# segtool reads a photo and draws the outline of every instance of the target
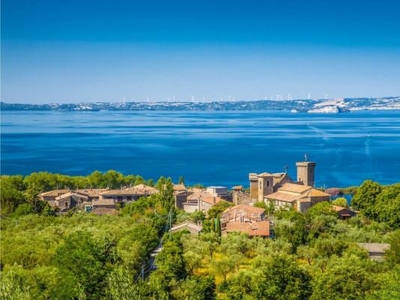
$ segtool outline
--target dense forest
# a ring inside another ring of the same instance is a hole
[[[400,191],[400,184],[385,186],[368,180],[356,189],[352,201],[352,208],[360,212],[357,216],[345,221],[338,219],[329,202],[317,204],[303,214],[293,210],[276,210],[272,207],[267,207],[274,225],[274,239],[251,238],[240,233],[221,236],[216,220],[230,204],[223,201],[213,207],[206,216],[200,212],[188,214],[174,207],[172,179],[161,177],[156,183],[133,175],[125,176],[113,170],[105,173],[95,172],[85,177],[80,177],[46,173],[34,173],[28,176],[1,176],[1,272],[0,299],[7,299],[253,299],[400,299]],[[158,187],[160,193],[129,204],[122,208],[117,216],[101,215],[76,211],[61,216],[38,198],[40,192],[58,188],[117,188],[138,184],[144,183]],[[387,243],[391,245],[383,262],[371,261],[367,252],[356,244],[365,242]],[[198,236],[187,232],[168,233],[170,225],[185,220],[202,221],[203,230]],[[153,251],[161,246],[162,250],[154,258]],[[333,203],[346,205],[342,198]]]

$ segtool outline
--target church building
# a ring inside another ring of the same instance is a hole
[[[296,162],[297,172],[297,180],[293,181],[291,177],[286,172],[282,173],[269,173],[265,172],[260,174],[252,173],[249,174],[250,186],[250,197],[252,202],[262,201],[266,203],[273,203],[277,207],[291,206],[301,212],[305,211],[310,207],[318,202],[330,200],[330,195],[314,188],[315,180],[315,171],[316,163],[307,161],[307,157],[305,155],[305,160],[301,162]]]

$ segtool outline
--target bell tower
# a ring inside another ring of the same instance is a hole
[[[257,175],[258,181],[258,201],[264,201],[264,196],[268,195],[272,193],[273,193],[273,178],[271,174],[267,173],[264,173]]]
[[[298,162],[296,163],[297,171],[297,181],[302,183],[307,186],[311,186],[313,187],[315,183],[315,171],[316,163],[307,161],[307,156],[305,153],[305,158],[303,162]]]

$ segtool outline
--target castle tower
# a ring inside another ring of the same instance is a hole
[[[258,181],[258,201],[264,201],[264,196],[268,195],[272,193],[273,193],[273,177],[271,174],[267,173],[264,173],[257,175]]]
[[[250,196],[252,201],[257,201],[258,199],[258,181],[257,174],[255,173],[249,173],[250,189]]]
[[[313,187],[315,183],[315,169],[316,163],[314,162],[309,162],[307,161],[307,157],[305,154],[305,161],[296,163],[297,169],[297,181],[302,183],[307,186],[311,186]]]

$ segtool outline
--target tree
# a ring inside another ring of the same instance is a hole
[[[398,184],[394,184],[390,186],[384,187],[379,195],[377,196],[376,203],[377,219],[378,221],[387,223],[391,228],[400,228],[400,183]]]
[[[104,183],[105,181],[106,186],[111,189],[116,189],[121,188],[124,183],[124,178],[122,174],[113,170],[109,170],[101,177],[103,177],[102,179]]]
[[[214,252],[217,248],[220,242],[220,235],[214,232],[203,232],[202,234],[201,232],[200,239],[205,242],[207,242],[205,244],[206,250],[211,260]]]
[[[178,285],[172,292],[173,299],[180,300],[184,300],[188,299],[195,300],[211,300],[216,299],[215,289],[216,287],[214,278],[210,276],[192,276],[187,278]]]
[[[56,251],[54,262],[57,267],[67,276],[72,276],[75,280],[81,284],[88,299],[98,299],[104,295],[106,282],[105,281],[106,276],[109,271],[107,265],[106,254],[105,256],[104,250],[91,236],[90,232],[81,231],[77,231],[66,237],[64,243]]]
[[[227,278],[227,276],[231,273],[236,269],[239,262],[241,262],[237,260],[237,255],[231,255],[229,256],[225,256],[218,260],[214,261],[211,263],[211,267],[213,272],[216,276],[221,276],[223,277],[223,281],[226,282]]]
[[[156,262],[157,268],[169,274],[178,280],[186,278],[187,275],[185,261],[183,253],[183,246],[180,241],[167,240],[163,245],[162,251],[158,254],[156,258]]]
[[[157,246],[158,239],[157,232],[153,227],[147,224],[137,224],[130,230],[125,233],[118,242],[116,248],[118,256],[122,259],[124,266],[133,269],[139,270],[141,266],[147,258],[149,253]]]
[[[195,270],[195,269],[199,268],[202,264],[202,255],[198,253],[198,252],[202,253],[199,251],[193,251],[189,250],[184,252],[184,258],[187,271],[188,274],[193,275]]]
[[[258,201],[253,205],[256,207],[264,208],[265,209],[265,213],[269,216],[272,214],[274,214],[276,210],[276,207],[274,201],[268,201],[268,204],[262,201]]]
[[[138,175],[139,176],[136,176],[134,183],[134,185],[145,184],[145,181],[143,177]]]
[[[228,279],[227,284],[227,288],[226,286],[227,292],[228,299],[237,300],[244,300],[257,299],[253,295],[253,291],[258,287],[254,285],[256,284],[258,278],[262,278],[261,272],[257,269],[252,269],[248,270],[241,270],[235,274],[235,275]],[[257,298],[262,299],[264,298]]]
[[[110,300],[136,300],[145,299],[149,293],[148,289],[141,280],[134,280],[134,275],[128,269],[121,267],[117,267],[107,276],[107,295]],[[139,278],[136,276],[137,279]]]
[[[339,258],[331,258],[325,271],[315,275],[312,282],[313,288],[313,293],[310,299],[313,300],[321,299],[332,300],[346,299],[350,300],[363,299],[375,288],[375,283],[369,269],[366,264],[368,261],[352,255]]]
[[[276,237],[288,242],[292,244],[292,253],[295,253],[298,246],[306,243],[308,234],[307,226],[305,216],[299,212],[293,211],[287,211],[285,212],[280,212],[281,219],[275,220],[275,233]]]
[[[330,236],[327,238],[318,238],[318,239],[314,241],[314,247],[318,256],[321,257],[330,257],[334,255],[341,256],[344,251],[348,248],[348,244],[342,240]]]
[[[15,211],[12,215],[15,217],[18,217],[34,213],[34,211],[31,205],[32,204],[25,203],[20,205],[19,205]]]
[[[107,186],[106,182],[104,181],[103,174],[99,171],[96,170],[87,177],[87,180],[90,188],[106,188]]]
[[[80,284],[70,278],[61,275],[57,268],[50,266],[39,266],[32,270],[28,270],[24,269],[20,266],[13,266],[3,271],[0,286],[0,299],[13,299],[17,300],[24,299],[77,299],[84,300],[86,297]]]
[[[332,201],[332,204],[336,206],[345,207],[345,208],[348,207],[348,203],[346,198],[342,197],[340,197],[336,198],[336,199]]]
[[[311,276],[304,270],[298,266],[294,257],[289,255],[281,254],[273,255],[264,260],[259,260],[257,265],[254,266],[260,269],[262,275],[255,283],[255,287],[253,287],[253,294],[256,299],[275,299],[279,300],[294,299],[308,299],[311,294],[311,288],[310,284],[311,280]]]
[[[380,275],[379,279],[378,277],[379,283],[378,288],[374,290],[371,294],[367,295],[366,300],[387,300],[400,299],[400,267],[395,268],[395,269]]]
[[[358,189],[356,193],[352,199],[352,206],[359,210],[366,216],[375,220],[377,216],[376,206],[377,196],[381,193],[382,189],[381,185],[379,183],[369,180],[365,180],[362,184]]]
[[[23,176],[18,175],[14,176],[0,176],[0,209],[1,215],[6,215],[14,211],[17,206],[26,202],[25,196],[23,192],[26,188],[24,183]]]
[[[388,240],[390,244],[390,249],[385,253],[387,261],[388,261],[391,266],[400,265],[400,229],[398,229],[390,234]]]
[[[247,235],[242,233],[236,232],[232,232],[221,240],[221,249],[223,253],[228,255],[228,256],[240,254],[239,255],[247,256],[251,250],[252,247],[250,239]]]
[[[168,212],[168,211],[172,210],[175,204],[173,184],[171,178],[168,178],[160,177],[156,185],[156,187],[159,191],[158,197],[160,202],[163,209]]]
[[[318,256],[318,253],[315,248],[311,247],[307,245],[302,245],[297,248],[297,255],[301,258],[305,259],[307,261],[308,265],[311,265],[312,261]]]
[[[233,206],[233,203],[232,203],[225,201],[221,201],[217,203],[210,208],[207,213],[209,219],[219,218],[222,213],[223,212],[228,208]]]
[[[251,269],[241,270],[228,279],[227,296],[231,299],[273,299],[277,300],[298,299],[308,299],[311,294],[311,288],[310,284],[311,276],[304,270],[298,266],[294,257],[283,254],[279,254],[257,259]]]

